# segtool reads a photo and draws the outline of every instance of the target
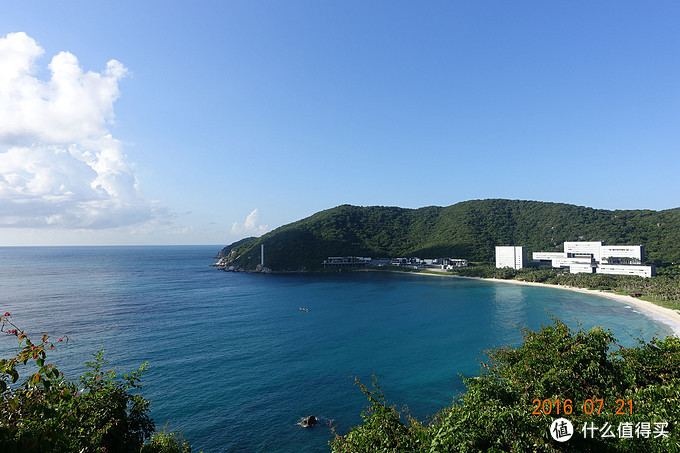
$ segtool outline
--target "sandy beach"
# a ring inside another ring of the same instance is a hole
[[[659,306],[653,303],[628,296],[595,290],[591,290],[580,288],[558,285],[510,280],[506,280],[489,278],[467,277],[453,275],[441,273],[417,273],[420,275],[425,275],[449,277],[460,278],[468,278],[493,282],[542,287],[557,289],[561,289],[585,294],[605,297],[625,304],[633,308],[657,322],[663,323],[671,328],[675,336],[680,337],[680,311]]]

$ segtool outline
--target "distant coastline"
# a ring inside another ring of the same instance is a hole
[[[529,282],[517,280],[462,276],[443,272],[437,272],[432,270],[428,272],[370,269],[353,269],[349,272],[382,272],[405,273],[411,275],[416,275],[470,279],[500,283],[507,283],[519,285],[532,286],[566,290],[579,293],[604,297],[627,305],[638,310],[642,314],[655,321],[670,327],[676,337],[680,338],[680,311],[660,306],[653,303],[628,296],[600,290],[593,290],[569,286],[535,282]],[[302,273],[301,271],[287,272],[273,272],[267,268],[259,268],[254,271],[248,271],[238,267],[225,265],[222,260],[212,265],[228,272],[267,273]]]
[[[261,236],[242,239],[223,248],[217,255],[236,268],[253,271],[259,263],[275,271],[322,270],[324,261],[331,257],[398,258],[419,257],[464,259],[472,263],[495,263],[495,245],[512,245],[521,237],[527,252],[557,252],[559,244],[570,241],[598,241],[617,246],[623,236],[629,244],[645,245],[645,265],[654,264],[660,269],[680,263],[680,244],[676,239],[680,231],[680,208],[661,211],[639,210],[604,210],[560,203],[501,199],[463,201],[446,207],[432,206],[415,209],[384,206],[362,206],[342,205],[315,213],[305,218],[279,227]]]

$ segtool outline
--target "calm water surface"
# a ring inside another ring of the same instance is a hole
[[[157,427],[183,431],[196,452],[325,452],[332,437],[329,422],[342,434],[361,421],[360,414],[367,401],[354,385],[354,376],[367,383],[376,374],[388,399],[400,406],[406,403],[419,420],[451,403],[451,398],[464,390],[461,376],[477,375],[483,349],[521,342],[518,325],[535,329],[550,322],[549,312],[573,327],[610,327],[624,345],[635,345],[634,338],[670,335],[671,330],[613,300],[560,290],[461,279],[378,273],[360,273],[329,275],[263,275],[224,273],[209,266],[220,246],[179,247],[38,247],[0,248],[0,311],[12,313],[13,321],[34,336],[47,332],[54,336],[67,335],[72,339],[51,357],[69,377],[83,373],[83,365],[102,345],[109,363],[129,372],[148,360],[149,368],[143,379],[143,395],[153,401],[151,408]],[[312,413],[326,424],[310,430],[298,427],[296,423]],[[0,351],[5,355],[16,347],[15,337],[0,337]]]

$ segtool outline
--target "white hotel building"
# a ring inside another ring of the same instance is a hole
[[[605,246],[603,242],[564,242],[564,252],[534,252],[532,258],[533,264],[548,264],[555,268],[568,268],[571,273],[596,273],[622,275],[635,275],[645,277],[650,277],[656,275],[655,267],[642,265],[644,258],[644,246],[638,245]]]
[[[526,266],[526,247],[506,246],[495,246],[496,263],[496,267],[499,268],[509,267],[515,269],[520,269]]]

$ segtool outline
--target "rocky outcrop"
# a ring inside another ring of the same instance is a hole
[[[271,273],[272,271],[272,270],[265,266],[263,266],[260,264],[258,264],[255,269],[255,272],[262,273]]]
[[[300,422],[298,424],[303,427],[312,427],[316,425],[317,421],[316,417],[313,415],[309,415],[311,416],[306,417]]]
[[[223,267],[231,265],[231,260],[226,257],[221,257],[218,262],[214,263],[212,266],[219,267]]]
[[[222,257],[215,263],[211,266],[216,267],[223,271],[228,272],[241,272],[245,271],[244,269],[234,263],[230,257]]]
[[[258,264],[254,270],[247,270],[235,264],[229,255],[228,257],[221,257],[216,263],[212,264],[213,267],[216,267],[223,271],[228,272],[243,272],[266,273],[270,273],[273,271],[269,268]]]

